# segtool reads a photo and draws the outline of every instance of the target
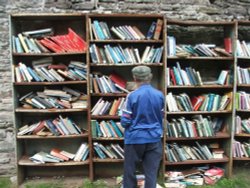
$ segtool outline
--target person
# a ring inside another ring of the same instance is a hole
[[[137,188],[137,182],[135,172],[139,163],[142,164],[143,171],[145,176],[145,181],[144,188],[155,188],[157,183],[157,175],[160,162],[162,158],[162,144],[161,139],[163,132],[163,128],[162,123],[163,119],[164,99],[163,93],[156,89],[150,84],[152,77],[151,69],[147,66],[137,66],[132,69],[133,78],[137,85],[137,89],[129,94],[128,94],[121,117],[121,125],[125,128],[124,135],[124,151],[125,151],[123,184],[123,188]]]

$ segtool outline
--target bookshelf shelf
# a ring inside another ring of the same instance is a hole
[[[171,163],[169,162],[165,162],[165,165],[170,166],[181,165],[185,165],[200,164],[205,164],[220,163],[225,163],[229,162],[229,158],[225,156],[224,157],[223,159],[218,159],[202,160],[190,160],[179,162],[175,162]]]
[[[250,161],[250,158],[244,157],[233,157],[233,160],[236,161]]]
[[[156,67],[161,66],[159,67],[163,66],[163,63],[142,63],[138,64],[140,63],[136,64],[97,64],[91,63],[91,65],[89,66],[94,67],[117,67],[115,66],[121,67],[119,66],[124,67],[122,66],[127,67],[142,65],[151,66],[149,67],[153,66],[151,67],[156,66]]]
[[[233,61],[234,59],[234,57],[188,57],[184,58],[180,57],[169,57],[168,55],[167,60],[200,60],[205,61],[204,63],[207,61],[215,60],[216,61]]]
[[[84,112],[86,111],[87,113],[88,109],[87,108],[83,109],[28,109],[20,108],[16,108],[15,112],[26,113],[60,113],[75,112]]]
[[[90,40],[90,43],[147,43],[145,44],[150,43],[156,44],[160,43],[159,44],[163,43],[163,40]]]
[[[237,109],[236,112],[239,113],[249,113],[250,111],[250,110],[243,110]]]
[[[41,164],[35,163],[30,160],[28,156],[24,156],[18,161],[18,165],[23,166],[41,166],[45,167],[58,166],[76,166],[89,165],[89,160],[79,162],[71,161],[62,162],[54,163],[47,163]]]
[[[181,141],[196,140],[211,140],[222,139],[226,139],[230,138],[230,135],[227,133],[217,133],[216,136],[204,137],[191,137],[187,138],[183,137],[175,138],[170,137],[166,137],[166,141]]]
[[[68,135],[52,136],[45,136],[29,135],[17,136],[17,139],[67,139],[82,138],[86,138],[88,137],[88,133],[84,133],[86,134],[74,135]]]
[[[172,85],[174,86],[167,86],[167,89],[185,89],[183,88],[188,89],[233,89],[233,86],[229,85],[209,85],[193,86],[185,86],[187,85],[182,86],[176,85]]]
[[[22,86],[37,85],[42,85],[40,86],[45,85],[62,85],[77,84],[87,84],[87,81],[65,81],[63,82],[14,82],[14,85],[18,86]]]
[[[117,116],[105,115],[100,116],[96,115],[91,115],[91,119],[120,119],[120,116]]]
[[[95,158],[94,157],[93,162],[98,163],[120,163],[124,161],[123,159],[101,159]]]
[[[242,133],[238,134],[235,134],[235,137],[244,137],[242,138],[246,137],[244,138],[250,138],[250,134]]]
[[[238,84],[237,87],[240,88],[250,88],[250,85],[248,84]]]
[[[100,138],[93,138],[93,141],[117,141],[115,140],[119,141],[123,141],[125,139],[123,138],[104,138],[98,137]]]
[[[91,94],[93,97],[125,97],[128,95],[125,93],[95,93]]]
[[[195,111],[187,112],[183,111],[179,112],[166,112],[168,116],[169,115],[182,115],[197,114],[209,114],[207,115],[212,114],[229,114],[233,112],[231,111],[223,110],[225,111]]]
[[[86,52],[74,52],[70,53],[69,52],[65,53],[13,53],[14,58],[16,55],[17,57],[20,56],[28,56],[33,57],[31,56],[40,57],[38,56],[43,57],[59,56],[65,56],[80,55],[86,55]]]

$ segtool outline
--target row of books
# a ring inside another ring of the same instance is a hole
[[[46,81],[51,82],[61,82],[67,80],[86,80],[87,78],[87,73],[86,66],[87,65],[82,62],[75,61],[71,61],[67,67],[65,64],[55,64],[47,63],[38,65],[34,65],[33,68],[28,66],[20,61],[16,67],[15,65],[15,81],[18,82],[42,82]]]
[[[235,106],[236,110],[250,110],[250,93],[246,93],[245,91],[238,91],[237,93],[236,91],[235,98]]]
[[[166,144],[165,149],[165,153],[167,160],[168,161],[172,163],[173,162],[179,162],[189,160],[209,160],[214,159],[223,158],[223,153],[225,152],[221,149],[217,148],[208,149],[210,148],[206,145],[200,145],[196,140],[195,143],[196,145],[191,146],[189,145],[181,145],[181,146],[176,143],[168,144]]]
[[[216,167],[209,167],[208,165],[206,166],[195,167],[193,168],[181,171],[166,171],[164,175],[165,179],[165,183],[164,184],[166,188],[185,188],[188,186],[201,186],[205,184],[209,185],[213,185],[220,179],[224,176],[224,169]]]
[[[117,45],[113,46],[109,45],[104,45],[103,47],[99,47],[95,44],[91,44],[89,49],[92,62],[92,63],[97,64],[122,64],[122,63],[127,64],[131,64],[152,63],[161,63],[162,55],[163,51],[163,47],[146,46],[145,50],[144,51],[141,56],[138,48],[130,47],[123,48],[121,45]]]
[[[77,34],[70,28],[68,28],[68,34],[51,36],[53,28],[45,28],[45,29],[29,31],[21,32],[23,33],[18,33],[17,36],[12,36],[12,42],[13,40],[12,48],[14,53],[48,53],[53,52],[57,53],[74,52],[85,52],[87,49],[87,43]],[[39,33],[42,35],[34,35],[29,33]],[[49,31],[51,32],[46,32]]]
[[[182,69],[178,61],[176,64],[177,65],[170,68],[168,66],[167,71],[167,85],[202,85],[207,84],[224,85],[228,85],[232,83],[232,76],[230,71],[228,70],[222,70],[217,80],[211,81],[206,81],[204,82],[201,77],[199,71],[196,71],[194,68],[190,67],[186,67],[185,70]]]
[[[96,103],[91,110],[91,115],[109,115],[113,116],[117,115],[121,115],[121,112],[125,103],[125,97],[120,97],[117,99],[115,99],[112,101],[105,100],[101,97]]]
[[[240,158],[245,157],[249,158],[250,156],[250,143],[237,141],[235,140],[233,143],[233,157],[238,157]]]
[[[124,151],[122,147],[118,144],[112,144],[104,145],[101,143],[95,142],[93,143],[95,154],[95,155],[97,158],[104,159],[108,158],[113,159],[124,159]]]
[[[76,153],[71,153],[67,151],[58,149],[59,148],[52,148],[50,152],[49,153],[42,151],[39,152],[30,157],[29,159],[35,163],[54,163],[70,161],[75,161],[79,162],[80,161],[84,161],[87,159],[89,152],[89,145],[86,143],[82,143],[78,149]]]
[[[218,94],[210,93],[197,96],[193,96],[190,100],[190,98],[186,93],[182,93],[177,95],[173,95],[172,92],[169,92],[166,97],[166,101],[167,109],[169,112],[188,111],[186,112],[195,111],[216,111],[229,110],[231,109],[232,99],[232,94],[231,92],[227,93],[222,96]]]
[[[221,118],[213,118],[212,120],[210,116],[206,117],[204,117],[201,115],[196,115],[198,116],[194,116],[191,120],[185,119],[185,117],[181,117],[177,119],[173,118],[170,122],[167,122],[166,133],[168,137],[175,137],[173,138],[186,137],[188,138],[193,137],[206,137],[215,136],[216,133],[220,131],[223,125],[223,119]]]
[[[66,117],[65,118],[60,115],[58,117],[51,119],[45,119],[40,121],[34,122],[36,123],[27,124],[19,128],[18,131],[17,135],[21,136],[22,135],[31,135],[48,136],[55,135],[53,136],[66,135],[78,135],[83,133],[83,129],[82,131],[77,124],[70,118]]]
[[[176,62],[176,66],[173,66],[173,68],[167,68],[167,75],[168,85],[203,85],[203,84],[199,71],[197,71],[191,67],[186,67],[185,70],[182,69],[179,62]]]
[[[243,119],[239,116],[236,116],[236,121],[235,134],[245,133],[250,134],[250,121],[249,117],[248,119]]]
[[[159,40],[163,26],[163,20],[161,19],[157,19],[157,21],[153,21],[145,36],[140,30],[137,26],[126,25],[114,26],[109,27],[107,23],[103,21],[93,20],[91,24],[91,28],[90,38],[92,39],[94,38],[98,40],[109,40],[117,38],[123,40],[139,40],[150,39]]]
[[[241,40],[237,40],[236,43],[236,53],[238,57],[249,57],[250,55],[250,43],[248,42],[243,41],[245,40],[239,41]]]
[[[194,45],[186,45],[188,44],[178,45],[176,43],[176,38],[173,36],[168,36],[167,39],[167,47],[168,51],[167,52],[169,57],[173,56],[186,57],[192,56],[199,57],[212,57],[227,56],[231,56],[232,50],[231,38],[225,38],[224,40],[224,44],[225,48],[222,48],[218,47],[214,44],[199,44],[192,46]]]
[[[104,121],[99,122],[96,120],[91,120],[91,126],[92,134],[92,138],[102,138],[100,137],[109,138],[122,138],[124,135],[124,128],[122,127],[120,122],[116,122],[112,120],[106,121],[102,120]]]
[[[237,83],[240,84],[250,84],[250,72],[249,74],[250,68],[242,68],[238,66],[237,67]]]
[[[87,108],[87,98],[85,94],[76,90],[72,89],[68,87],[64,86],[61,90],[59,89],[52,89],[44,88],[44,91],[40,92],[41,91],[35,92],[30,92],[19,98],[19,102],[21,103],[23,108],[29,108],[46,109],[59,108],[57,109],[83,108]]]
[[[93,73],[92,75],[91,73],[90,80],[91,84],[93,87],[91,91],[93,91],[93,93],[129,93],[129,91],[125,88],[126,86],[126,80],[122,79],[119,75],[116,74],[104,75],[100,73]]]

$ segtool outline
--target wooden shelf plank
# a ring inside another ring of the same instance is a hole
[[[177,138],[166,137],[166,141],[168,142],[169,141],[180,141],[195,140],[202,140],[217,139],[223,139],[230,138],[230,135],[227,133],[217,133],[216,136],[204,137],[191,137],[187,138],[183,137]]]
[[[219,114],[224,113],[222,114],[232,113],[232,111],[222,110],[224,111],[192,111],[188,112],[184,111],[176,112],[166,112],[167,115],[184,115],[188,114],[186,115],[191,114]]]
[[[250,161],[250,158],[246,157],[233,157],[233,160],[236,161]]]
[[[32,135],[28,135],[18,136],[15,138],[20,139],[62,139],[66,138],[64,139],[68,138],[72,139],[77,138],[86,138],[88,137],[88,133],[84,133],[86,134],[74,135],[68,135],[52,136],[44,136]]]
[[[92,138],[93,141],[117,141],[115,140],[119,141],[123,141],[125,139],[123,138],[113,138],[111,137],[107,138],[101,137],[97,137],[99,138]]]
[[[111,158],[105,159],[95,158],[94,157],[93,162],[100,163],[119,163],[124,161],[124,159],[109,159]]]
[[[224,159],[218,159],[202,160],[188,160],[180,162],[175,162],[171,163],[169,162],[165,162],[165,165],[171,166],[180,165],[201,164],[219,163],[224,163],[229,162],[229,158],[227,157],[222,158]]]
[[[87,53],[85,52],[68,52],[66,53],[14,53],[11,55],[16,56],[65,56],[69,55],[67,56],[76,55],[83,55]]]
[[[46,167],[46,166],[50,167],[59,166],[72,166],[87,165],[89,164],[89,160],[77,162],[73,161],[69,161],[56,163],[50,163],[38,164],[31,161],[28,156],[24,156],[18,161],[18,165],[23,166],[41,166]]]
[[[14,82],[13,84],[17,86],[24,86],[28,85],[26,86],[33,85],[60,85],[75,84],[87,84],[87,81],[65,81],[61,82]]]
[[[176,85],[172,86],[167,86],[167,89],[184,89],[182,88],[191,89],[204,89],[202,88],[207,89],[211,89],[211,88],[215,89],[219,88],[217,89],[231,89],[234,87],[231,85],[203,85],[197,86],[199,85],[195,86],[185,86]]]
[[[202,56],[198,57],[188,57],[184,58],[178,57],[169,57],[168,55],[167,60],[228,60],[233,61],[234,59],[234,57],[200,57]]]
[[[117,39],[114,39],[110,40],[90,40],[90,42],[95,43],[134,43],[132,44],[139,43],[154,43],[152,44],[157,43],[155,44],[159,43],[163,43],[163,40],[123,40]]]
[[[100,65],[100,67],[104,66],[105,67],[110,67],[108,66],[113,67],[113,66],[117,67],[124,66],[124,67],[129,66],[136,66],[140,65],[153,66],[151,67],[156,66],[161,66],[159,67],[163,66],[163,63],[142,63],[134,64],[130,63],[126,64],[125,63],[117,64],[98,64],[90,63],[91,68],[92,67],[96,67],[94,66],[99,67]]]
[[[127,93],[92,93],[91,96],[100,97],[106,97],[104,96],[109,97],[126,97],[127,95]]]
[[[120,119],[120,116],[116,116],[104,115],[91,115],[91,119]]]
[[[245,133],[241,133],[239,134],[235,134],[235,137],[245,137],[250,138],[250,134]]]
[[[15,112],[28,113],[60,113],[75,112],[83,112],[88,110],[87,108],[81,109],[27,109],[21,108],[17,108],[16,107]]]

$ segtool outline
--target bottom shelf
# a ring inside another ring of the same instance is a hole
[[[224,163],[229,162],[229,158],[225,156],[223,156],[225,157],[221,159],[217,159],[203,160],[189,160],[178,162],[165,162],[165,165],[171,166],[172,165],[183,165],[184,163],[184,165],[188,164],[186,165],[195,164],[204,164],[219,163]]]
[[[77,162],[75,161],[69,161],[54,163],[45,163],[41,164],[39,163],[35,163],[30,160],[28,156],[24,156],[18,161],[18,165],[23,166],[72,166],[87,165],[89,164],[89,160]]]
[[[250,161],[250,158],[246,157],[234,157],[233,160],[238,161]]]

